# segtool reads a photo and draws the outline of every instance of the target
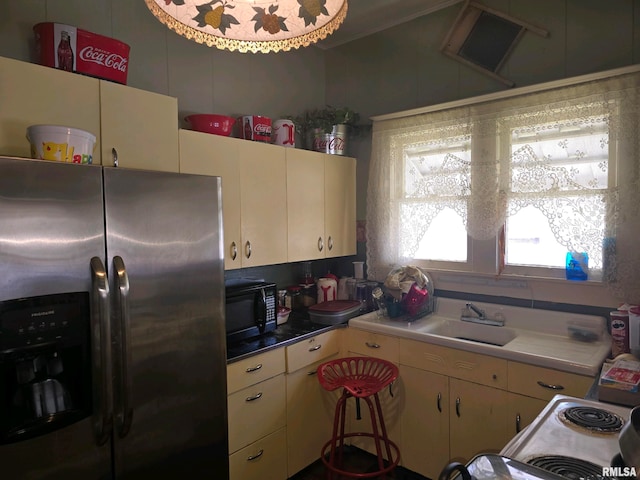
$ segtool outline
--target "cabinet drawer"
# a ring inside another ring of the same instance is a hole
[[[284,480],[287,478],[286,455],[286,429],[283,428],[259,440],[229,456],[230,480],[262,480],[267,478],[275,480]]]
[[[560,371],[547,368],[524,364],[516,362],[509,362],[508,369],[508,383],[509,391],[520,394],[545,400],[551,400],[555,394],[560,394],[582,398],[592,385],[594,378]]]
[[[400,364],[417,368],[421,370],[429,371],[445,375],[449,375],[449,367],[450,363],[451,349],[444,347],[420,341],[402,339],[400,342]]]
[[[284,374],[282,374],[237,392],[228,396],[229,452],[232,453],[286,425],[286,395]]]
[[[449,376],[496,388],[506,390],[508,385],[507,378],[507,361],[503,359],[461,350],[452,349],[451,354],[451,362]]]
[[[230,394],[248,386],[262,381],[284,372],[285,370],[285,360],[284,347],[238,361],[227,366],[227,393]]]
[[[395,363],[399,362],[399,338],[379,334],[357,329],[348,328],[348,348],[349,352],[383,359]]]
[[[286,347],[287,372],[292,372],[335,354],[339,352],[339,341],[338,332],[334,330],[301,341],[293,345]]]

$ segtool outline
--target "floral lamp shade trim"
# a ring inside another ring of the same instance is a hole
[[[145,0],[148,8],[158,20],[177,33],[195,42],[231,51],[262,53],[285,51],[308,46],[322,40],[339,28],[346,16],[348,8],[347,0],[214,0],[210,1],[196,0]]]

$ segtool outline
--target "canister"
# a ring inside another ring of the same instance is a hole
[[[337,283],[335,279],[331,278],[320,278],[317,283],[317,303],[328,301],[332,301],[337,299]]]
[[[614,358],[623,353],[630,353],[629,342],[629,312],[627,311],[618,310],[610,312],[611,323],[612,351],[612,357]]]

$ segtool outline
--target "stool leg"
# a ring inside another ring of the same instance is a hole
[[[386,448],[387,457],[388,461],[392,462],[391,450],[388,436],[382,412],[381,404],[379,398],[378,393],[375,393],[374,395],[380,426],[382,433],[382,438]]]
[[[330,453],[328,463],[332,467],[336,467],[336,452],[337,454],[337,465],[341,466],[343,461],[343,455],[342,457],[344,438],[344,428],[346,412],[346,401],[348,397],[348,393],[345,389],[342,395],[336,404],[334,416],[334,423],[332,432]],[[331,480],[333,477],[332,469],[326,468],[326,476],[327,480]],[[340,435],[338,437],[338,430],[340,431]]]
[[[363,397],[368,406],[369,407],[373,438],[374,440],[379,471],[384,469],[384,459],[382,453],[381,444],[380,439],[381,439],[377,424],[376,414],[380,418],[380,414],[375,411],[372,403],[369,397]]]

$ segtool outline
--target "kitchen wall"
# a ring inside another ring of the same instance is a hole
[[[0,0],[0,55],[32,62],[34,24],[44,21],[68,23],[96,33],[118,38],[131,46],[129,86],[178,97],[181,127],[187,126],[181,118],[192,112],[213,112],[233,115],[251,113],[277,117],[326,104],[347,105],[359,112],[363,118],[504,90],[504,85],[441,54],[439,49],[461,6],[456,5],[326,51],[313,47],[291,52],[264,55],[243,54],[219,51],[187,40],[168,30],[152,16],[142,0]],[[640,61],[640,0],[481,0],[484,4],[544,28],[551,33],[547,39],[528,32],[517,45],[500,74],[524,86],[633,64]],[[558,302],[611,306],[618,302],[599,286],[540,281],[531,279],[526,289],[448,282],[436,283],[442,289]],[[364,220],[366,213],[366,192],[370,138],[366,136],[351,140],[350,153],[358,158],[357,181],[358,192],[357,217]],[[364,244],[359,244],[358,258],[364,256]],[[278,276],[284,275],[280,266]]]
[[[187,126],[183,119],[188,113],[218,113],[230,115],[259,114],[277,118],[289,114],[297,114],[305,109],[325,105],[325,82],[324,53],[315,47],[279,54],[243,54],[221,51],[187,40],[172,32],[153,17],[142,0],[0,0],[0,56],[29,61],[33,60],[33,24],[48,21],[70,24],[92,32],[121,40],[131,46],[128,85],[178,98],[181,126]]]

